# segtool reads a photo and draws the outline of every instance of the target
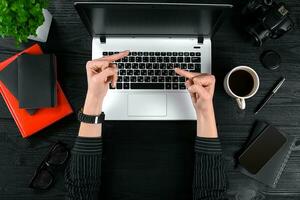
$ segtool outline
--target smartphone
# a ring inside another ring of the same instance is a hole
[[[256,174],[272,157],[286,142],[287,138],[274,127],[272,126],[268,126],[262,131],[246,149],[239,157],[239,161],[241,165],[251,173]]]

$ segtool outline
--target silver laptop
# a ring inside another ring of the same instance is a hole
[[[175,66],[193,72],[211,73],[211,38],[226,13],[232,6],[228,4],[202,4],[180,3],[110,2],[75,2],[74,5],[87,29],[93,37],[92,46],[92,60],[126,50],[130,50],[130,56],[117,61],[119,77],[116,89],[109,89],[103,105],[107,120],[195,120],[196,116],[190,97],[184,85],[185,79],[176,75],[174,71]]]

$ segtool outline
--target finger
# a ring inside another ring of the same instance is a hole
[[[93,61],[89,61],[88,65],[86,66],[93,71],[93,72],[98,73],[104,70],[109,67],[110,63],[109,61],[101,60],[91,60]]]
[[[200,96],[205,93],[205,89],[200,85],[195,85],[195,84],[191,86],[188,88],[189,93],[190,92],[196,94]]]
[[[192,80],[195,84],[196,83],[200,84],[205,87],[209,86],[213,86],[215,81],[215,80],[214,76],[206,74],[200,74],[197,76],[192,78]]]
[[[111,66],[114,70],[115,68],[115,73],[112,77],[112,87],[115,88],[117,83],[118,77],[118,69],[116,64],[111,64]]]
[[[189,79],[191,79],[196,76],[200,74],[199,73],[195,73],[186,71],[179,68],[175,68],[175,72],[181,76],[185,77]]]
[[[195,104],[197,99],[195,93],[193,93],[188,90],[189,93],[191,97],[193,104]],[[185,84],[187,88],[187,89],[192,86],[192,82],[189,80],[188,79],[185,83]]]
[[[126,51],[120,52],[120,53],[104,57],[99,60],[105,60],[111,62],[113,62],[121,59],[127,56],[128,56],[129,52],[128,50]]]
[[[112,80],[112,77],[116,74],[117,70],[113,68],[106,68],[104,71],[96,75],[96,76],[100,76],[99,77],[103,82],[108,83],[111,78]]]

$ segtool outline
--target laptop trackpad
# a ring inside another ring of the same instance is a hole
[[[152,117],[159,116],[166,116],[167,112],[167,99],[166,94],[129,94],[128,97],[128,116],[154,116]]]

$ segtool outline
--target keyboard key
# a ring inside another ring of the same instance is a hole
[[[166,56],[166,52],[161,52],[161,56]]]
[[[126,63],[125,65],[125,69],[131,69],[131,63]]]
[[[159,69],[159,64],[158,63],[154,63],[153,65],[153,69]]]
[[[154,52],[150,52],[149,54],[150,56],[154,56],[156,54]]]
[[[129,62],[135,62],[135,57],[129,57]]]
[[[172,82],[178,82],[179,78],[177,76],[173,76],[175,77],[172,77]]]
[[[155,52],[155,56],[160,56],[160,52]]]
[[[165,63],[161,63],[160,65],[160,69],[166,69],[166,64]]]
[[[168,76],[165,78],[165,82],[172,82],[172,77]]]
[[[153,74],[154,76],[154,70],[148,70],[148,75],[152,76]]]
[[[174,56],[178,56],[178,53],[177,52],[173,52],[172,55]]]
[[[201,53],[200,52],[196,52],[196,56],[201,56]]]
[[[168,64],[167,65],[167,69],[174,69],[174,64],[170,63]]]
[[[184,63],[180,65],[181,69],[187,69],[187,64]]]
[[[163,57],[157,57],[157,61],[158,63],[162,63],[163,61]]]
[[[142,61],[145,62],[149,62],[149,57],[143,57]]]
[[[143,52],[144,57],[145,56],[149,56],[149,52]]]
[[[164,83],[131,83],[131,89],[164,89]]]
[[[152,76],[151,79],[152,82],[157,82],[158,80],[157,76]]]
[[[142,57],[136,57],[136,62],[139,62],[137,63],[142,62]]]
[[[132,57],[133,56],[137,56],[138,55],[137,52],[131,52]]]
[[[141,70],[141,75],[147,75],[147,70]]]
[[[189,65],[188,63],[188,69],[190,70],[194,69],[194,65],[190,63]]]
[[[201,72],[201,64],[195,64],[195,69],[197,72]]]
[[[107,56],[108,54],[108,52],[103,52],[103,56]]]
[[[128,62],[128,57],[125,57],[121,59],[121,62]]]
[[[172,56],[172,52],[167,52],[167,56]]]
[[[145,63],[140,63],[139,65],[139,69],[145,69]]]
[[[170,58],[168,57],[164,57],[164,62],[170,62]]]
[[[143,76],[138,76],[137,81],[138,82],[143,82],[144,80]],[[131,83],[131,85],[132,85],[132,84]]]
[[[159,76],[160,74],[161,76],[161,70],[155,70],[155,75]]]
[[[201,62],[201,58],[199,57],[192,57],[191,60],[191,62],[196,63],[200,63]]]
[[[162,74],[163,76],[167,76],[168,74],[168,70],[162,70]]]
[[[140,73],[140,70],[134,70],[134,75],[136,76],[140,75],[141,71]]]
[[[129,83],[123,83],[123,89],[129,89]]]
[[[176,63],[177,62],[177,58],[175,57],[171,57],[171,62]]]
[[[187,88],[186,87],[184,83],[180,83],[179,85],[179,89],[183,90]]]
[[[132,69],[138,69],[138,63],[132,63]]]
[[[131,82],[136,82],[137,81],[137,77],[135,76],[131,76],[130,79]]]
[[[122,89],[122,83],[117,83],[116,88],[118,89]]]
[[[144,76],[144,82],[150,82],[151,78],[150,76],[146,76],[145,78]]]
[[[132,74],[133,76],[133,70],[127,70],[127,75],[131,76]]]
[[[185,77],[179,77],[179,81],[184,83],[185,81]]]
[[[119,63],[118,66],[119,69],[124,69],[124,63]]]
[[[178,55],[179,56],[184,56],[184,53],[183,52],[179,52]]]
[[[184,52],[184,56],[189,56],[189,52]]]
[[[175,70],[169,70],[169,76],[175,76],[176,75]]]
[[[171,89],[171,83],[166,83],[165,85],[166,89]]]
[[[178,89],[178,83],[173,83],[172,86],[173,89]]]
[[[122,82],[123,81],[123,77],[122,76],[118,76],[117,82]]]
[[[120,70],[120,75],[126,75],[126,70]]]
[[[146,69],[152,69],[152,63],[147,63],[146,65]]]
[[[158,78],[158,82],[162,82],[161,83],[165,82],[165,77],[161,76],[159,77]]]
[[[143,52],[137,52],[138,57],[139,56],[143,56]]]
[[[195,54],[196,53],[192,52],[191,51],[190,56],[195,56]]]
[[[123,79],[124,82],[129,82],[129,77],[128,76],[124,76]]]
[[[185,62],[184,61],[183,57],[178,57],[177,60],[178,64],[179,63]]]
[[[155,61],[156,63],[156,57],[150,57],[150,62],[154,63]]]
[[[114,52],[110,52],[107,54],[112,55],[114,54]]]
[[[191,57],[185,57],[184,60],[186,63],[189,63],[191,59],[189,58]]]

